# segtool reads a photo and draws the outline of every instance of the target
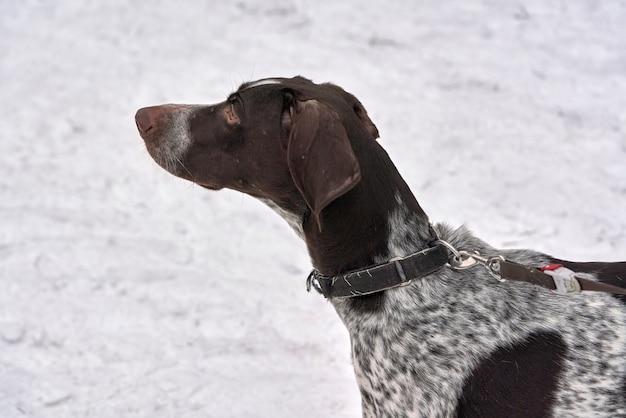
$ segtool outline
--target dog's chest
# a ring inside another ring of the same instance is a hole
[[[414,310],[399,308],[393,311],[385,310],[378,314],[370,314],[357,321],[346,320],[346,324],[351,335],[353,363],[362,398],[364,416],[378,417],[393,416],[453,416],[463,383],[475,358],[486,348],[469,330],[463,332],[461,323],[451,324],[449,308],[444,305],[429,305],[424,309]]]
[[[453,382],[462,382],[462,374],[453,372],[447,372],[447,379],[436,378],[435,375],[441,375],[439,365],[432,365],[434,374],[425,369],[422,364],[417,364],[412,355],[411,345],[405,346],[399,342],[395,343],[384,339],[378,339],[370,342],[362,341],[356,338],[353,342],[353,360],[356,377],[361,391],[363,412],[364,417],[407,416],[447,416],[453,413],[456,403],[456,391]],[[441,396],[447,392],[450,396]]]

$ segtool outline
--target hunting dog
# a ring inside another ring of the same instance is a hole
[[[314,269],[307,284],[329,298],[350,334],[354,367],[362,398],[362,414],[369,417],[626,417],[626,307],[622,298],[602,292],[570,289],[572,274],[592,285],[618,284],[626,263],[572,263],[529,250],[496,250],[463,228],[453,229],[444,224],[433,225],[377,140],[378,130],[357,98],[332,83],[316,84],[302,77],[265,79],[243,84],[223,102],[213,105],[162,105],[140,109],[134,118],[152,159],[171,173],[213,190],[230,188],[258,198],[277,211],[306,243]],[[506,282],[503,276],[506,262],[554,282],[553,292],[533,283],[515,281],[526,273],[514,270]],[[557,271],[568,283],[557,285]],[[535,269],[552,264],[545,272]]]

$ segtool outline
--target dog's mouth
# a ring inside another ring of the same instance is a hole
[[[215,191],[223,189],[223,187],[208,183],[204,182],[202,183],[194,182],[197,184],[206,189]]]
[[[193,109],[192,106],[182,105],[173,105],[169,104],[144,108],[138,110],[135,116],[136,127],[145,144],[148,151],[154,161],[171,174],[191,181],[195,180],[183,161],[183,157],[187,152],[191,144],[191,139],[188,132],[188,123],[189,115]]]

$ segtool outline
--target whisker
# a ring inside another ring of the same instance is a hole
[[[193,175],[192,174],[187,168],[181,159],[177,156],[173,156],[173,157],[176,161],[184,170],[190,177],[192,179],[193,179]]]

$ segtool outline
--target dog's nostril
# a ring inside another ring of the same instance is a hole
[[[140,133],[143,134],[147,133],[151,129],[153,128],[153,119],[150,110],[147,108],[143,108],[138,110],[135,116],[136,125]]]

